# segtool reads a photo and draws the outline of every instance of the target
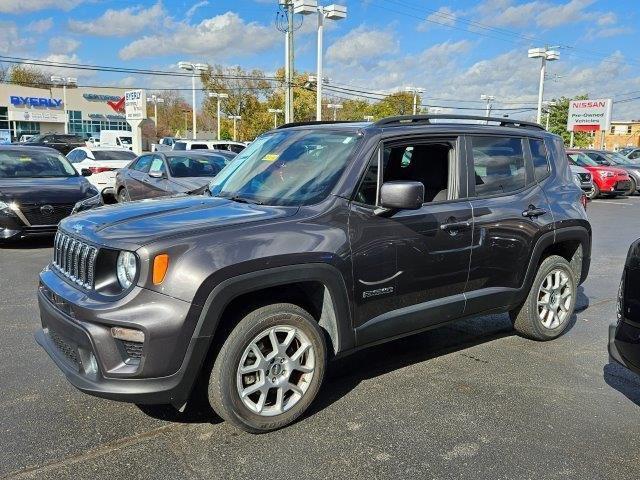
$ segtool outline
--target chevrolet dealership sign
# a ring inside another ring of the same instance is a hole
[[[598,99],[596,100],[570,100],[569,107],[567,130],[577,132],[586,132],[605,131],[609,129],[611,120],[612,106],[612,99]]]

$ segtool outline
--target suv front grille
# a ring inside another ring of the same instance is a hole
[[[53,265],[58,271],[77,284],[88,289],[93,288],[95,267],[98,249],[92,246],[74,238],[62,232],[58,231],[55,236],[54,244]]]
[[[590,182],[591,180],[591,174],[589,173],[578,173],[578,176],[581,182]]]

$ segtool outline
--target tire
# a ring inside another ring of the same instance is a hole
[[[601,192],[597,184],[594,181],[594,186],[592,194],[593,195],[589,198],[594,199],[598,198],[601,196]]]
[[[326,368],[327,354],[325,337],[317,322],[308,312],[293,304],[281,303],[259,308],[246,315],[230,333],[215,360],[208,383],[208,399],[214,411],[224,419],[239,429],[252,433],[264,433],[284,427],[292,423],[304,413],[316,396],[320,388]],[[270,334],[274,333],[280,348],[277,352]],[[295,362],[296,353],[303,350],[301,362]],[[288,348],[284,345],[290,335],[294,336]],[[240,365],[246,367],[246,373],[240,373]],[[262,358],[258,357],[256,349],[260,350]],[[289,389],[292,384],[296,386],[297,390]],[[305,373],[295,367],[306,369]],[[254,388],[261,383],[263,388]],[[240,395],[243,388],[246,396]]]
[[[629,191],[624,195],[627,196],[634,196],[637,190],[637,184],[634,178],[632,177],[630,177],[630,183],[631,185]]]
[[[530,291],[523,305],[510,313],[514,328],[521,336],[535,340],[542,341],[554,339],[561,335],[567,327],[574,312],[577,294],[577,288],[576,275],[568,261],[559,256],[554,255],[546,258],[540,265]]]
[[[591,191],[585,193],[588,199],[592,200],[596,198],[599,193],[598,189],[597,191],[597,185],[596,187],[595,182]]]
[[[121,188],[118,192],[117,198],[117,202],[120,203],[124,203],[128,202],[128,196],[125,188]]]

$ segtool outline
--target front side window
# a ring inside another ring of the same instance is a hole
[[[148,172],[153,159],[153,155],[147,155],[140,157],[132,167],[132,169],[145,173]]]
[[[164,162],[161,158],[157,157],[155,157],[152,161],[149,168],[149,173],[163,173],[166,171],[165,167]]]
[[[538,140],[530,139],[529,142],[533,162],[535,179],[539,181],[543,179],[548,175],[550,170],[547,148],[542,140]]]
[[[78,176],[74,168],[65,157],[59,154],[44,152],[0,151],[0,178],[38,178],[69,177]]]
[[[173,146],[173,150],[187,150],[187,144],[184,142],[175,142],[175,144]]]
[[[525,165],[521,139],[505,137],[472,137],[472,145],[475,179],[475,190],[477,196],[488,196],[513,192],[525,187],[526,181]]]
[[[273,205],[294,206],[315,204],[327,197],[335,185],[346,166],[359,140],[359,136],[352,132],[346,132],[286,129],[261,136],[242,152],[216,176],[210,185],[210,191],[213,196],[234,198],[238,200]]]

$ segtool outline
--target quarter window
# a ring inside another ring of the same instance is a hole
[[[542,140],[537,140],[531,139],[529,140],[534,169],[535,179],[539,181],[547,177],[549,173],[549,165],[547,148]]]
[[[487,196],[508,193],[524,188],[526,180],[525,165],[521,139],[517,138],[481,137],[472,137],[472,145],[475,179],[475,190],[477,196]]]

